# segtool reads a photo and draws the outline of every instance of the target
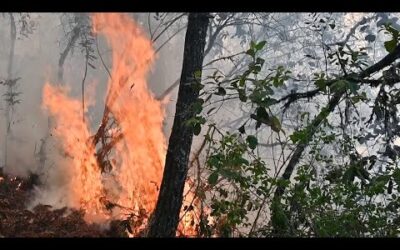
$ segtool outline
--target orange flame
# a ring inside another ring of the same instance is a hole
[[[166,149],[165,139],[162,129],[163,125],[164,113],[160,102],[155,99],[147,87],[146,76],[150,66],[154,59],[154,51],[149,40],[143,35],[141,31],[132,21],[129,17],[118,14],[95,14],[93,18],[93,25],[99,33],[103,34],[113,49],[113,68],[111,73],[112,77],[109,82],[107,105],[117,121],[123,135],[123,143],[116,145],[116,153],[118,165],[117,179],[124,189],[118,200],[118,204],[127,205],[136,209],[142,208],[148,211],[153,211],[157,197],[161,179]]]
[[[66,157],[62,164],[68,165],[68,173],[64,173],[68,176],[69,181],[68,186],[69,190],[67,200],[69,206],[83,208],[88,211],[93,211],[93,214],[87,213],[89,217],[96,215],[100,205],[97,201],[98,197],[101,196],[102,190],[101,176],[94,156],[95,150],[94,146],[86,141],[90,136],[90,132],[86,123],[82,121],[82,117],[81,104],[78,100],[74,100],[67,97],[68,89],[59,87],[57,88],[52,86],[48,83],[46,83],[43,90],[43,104],[55,118],[56,127],[52,132],[61,143]]]
[[[163,132],[164,109],[162,103],[154,98],[147,85],[146,76],[155,57],[151,42],[129,16],[121,14],[92,14],[93,32],[104,36],[112,49],[113,66],[108,84],[107,96],[105,102],[108,109],[118,125],[118,131],[107,131],[111,136],[117,132],[122,134],[122,139],[113,146],[112,172],[107,176],[101,173],[99,164],[96,159],[96,146],[90,138],[93,134],[88,125],[82,118],[81,102],[69,97],[67,89],[59,87],[46,83],[43,92],[43,106],[55,119],[54,134],[61,144],[63,150],[67,156],[65,164],[71,166],[68,171],[69,180],[68,191],[68,205],[73,207],[82,208],[86,211],[85,219],[89,222],[104,223],[121,216],[116,213],[110,213],[105,210],[102,201],[104,197],[120,207],[129,208],[139,214],[144,210],[148,216],[152,213],[155,207],[162,176],[166,152],[166,142]],[[194,228],[192,221],[191,213],[186,213],[180,228],[195,233],[188,228]],[[134,230],[136,235],[145,226],[146,222]],[[193,194],[187,196],[192,200]]]

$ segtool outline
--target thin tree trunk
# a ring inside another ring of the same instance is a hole
[[[13,68],[14,54],[15,49],[16,33],[16,26],[14,17],[12,13],[9,13],[10,19],[10,50],[8,63],[7,72],[7,76],[8,80],[11,80],[13,75],[12,72]],[[6,134],[5,138],[4,161],[4,166],[8,165],[7,164],[8,150],[8,143],[9,135],[11,131],[11,107],[10,103],[6,100]],[[13,92],[12,87],[12,85],[8,85],[8,91],[7,89],[8,94]]]
[[[317,129],[325,118],[329,116],[330,113],[332,113],[339,103],[340,99],[344,95],[345,91],[340,91],[335,93],[325,108],[321,111],[307,128],[306,138],[304,142],[300,143],[296,148],[287,166],[286,167],[281,179],[289,181],[305,149],[309,143],[312,139]],[[400,57],[400,44],[395,49],[375,64],[369,67],[357,75],[357,77],[348,77],[348,79],[344,78],[346,80],[356,81],[362,83],[365,78],[376,72],[377,72],[390,65],[396,60]],[[275,204],[275,209],[281,209],[280,204],[281,198],[285,191],[285,187],[279,186],[275,191],[273,199],[273,204]],[[278,234],[282,230],[287,230],[284,228],[280,228],[279,225],[273,225],[274,230],[274,234]],[[277,213],[281,211],[272,210],[272,217]],[[336,81],[330,81],[333,83]]]
[[[337,92],[331,99],[328,104],[315,118],[312,122],[306,129],[306,137],[304,141],[298,144],[281,178],[285,180],[289,180],[305,149],[308,145],[314,135],[321,124],[334,110],[339,103],[340,99],[344,92]],[[274,198],[277,198],[283,195],[284,191],[284,187],[278,186],[275,192]]]
[[[9,13],[10,17],[10,35],[11,41],[9,58],[8,67],[7,69],[8,79],[11,79],[12,77],[12,71],[14,56],[15,45],[16,37],[16,26],[14,17],[12,13]]]
[[[64,65],[66,59],[72,48],[75,44],[80,34],[80,28],[78,23],[77,25],[72,31],[72,35],[66,47],[60,56],[58,66],[58,80],[60,84],[63,81]]]
[[[182,205],[184,186],[187,177],[189,157],[193,136],[193,128],[185,124],[185,122],[196,115],[190,108],[191,104],[199,97],[199,89],[194,87],[196,82],[195,75],[197,79],[201,79],[201,72],[204,56],[207,29],[209,22],[209,15],[206,13],[190,13],[188,19],[188,26],[185,39],[183,65],[176,108],[176,112],[168,147],[164,172],[159,195],[156,207],[149,226],[148,237],[175,237],[179,219],[179,214]]]
[[[341,97],[345,93],[341,92],[334,93],[334,95],[325,108],[324,108],[307,128],[308,132],[307,137],[304,143],[299,144],[296,148],[282,176],[282,179],[289,180],[295,168],[301,157],[304,150],[308,144],[311,140],[318,127],[325,118],[334,110],[338,103]],[[365,78],[376,72],[377,72],[390,65],[396,60],[400,57],[400,45],[397,45],[393,52],[390,53],[383,58],[375,64],[369,67],[363,71],[355,77],[348,77],[348,79],[344,78],[346,80],[356,81],[362,83]],[[279,197],[284,193],[284,188],[280,186],[275,192],[274,198]],[[333,83],[337,80],[332,80],[331,83]]]

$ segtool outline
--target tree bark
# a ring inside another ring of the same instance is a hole
[[[344,92],[336,92],[333,96],[326,107],[318,114],[309,126],[305,129],[307,137],[304,141],[298,144],[288,164],[285,169],[283,174],[281,178],[285,180],[290,180],[291,177],[296,165],[297,165],[305,149],[308,145],[314,135],[321,124],[334,110],[339,103],[340,99]],[[275,192],[274,197],[276,199],[283,195],[285,188],[282,186],[278,186]]]
[[[16,26],[15,19],[13,15],[13,13],[9,13],[10,19],[10,50],[8,63],[7,70],[7,76],[8,80],[11,80],[13,75],[12,73],[15,50],[16,32]],[[11,119],[12,121],[11,112],[12,112],[10,103],[6,100],[6,113],[5,111],[6,119],[6,133],[4,143],[5,143],[4,158],[4,168],[7,164],[8,152],[8,145],[9,135],[11,132]],[[13,90],[12,85],[9,85],[7,92],[12,94]]]
[[[80,33],[80,29],[79,25],[81,24],[77,24],[77,25],[72,31],[72,35],[68,42],[67,46],[61,54],[59,59],[58,68],[58,79],[59,83],[62,83],[63,79],[64,69],[64,64],[66,59],[72,48],[75,44],[79,37]]]
[[[14,56],[15,45],[16,37],[16,26],[14,17],[12,13],[9,14],[10,18],[10,39],[11,41],[9,58],[7,72],[8,76],[8,80],[12,78],[12,72]]]
[[[195,115],[194,111],[190,109],[190,105],[199,97],[199,89],[194,87],[196,81],[195,77],[201,80],[201,72],[204,56],[204,51],[206,40],[207,29],[209,22],[209,15],[206,13],[190,13],[188,19],[188,26],[185,39],[183,62],[183,66],[181,74],[175,117],[169,142],[162,182],[156,207],[149,225],[148,237],[175,237],[179,219],[179,214],[182,205],[184,186],[187,177],[189,157],[193,136],[193,128],[184,123]]]

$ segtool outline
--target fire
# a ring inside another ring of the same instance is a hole
[[[55,123],[52,133],[61,145],[65,157],[60,164],[67,166],[63,170],[68,180],[67,190],[68,194],[67,205],[85,210],[85,219],[89,222],[106,223],[113,219],[122,219],[126,210],[138,217],[143,216],[139,223],[134,223],[133,235],[137,235],[146,226],[148,217],[153,211],[156,204],[163,171],[166,152],[166,141],[163,132],[164,109],[162,103],[156,99],[148,88],[146,80],[147,74],[155,58],[155,54],[151,42],[129,16],[121,14],[102,13],[92,15],[93,32],[99,35],[103,35],[112,49],[112,57],[113,65],[105,99],[106,109],[117,125],[106,131],[108,138],[116,139],[118,135],[120,139],[115,141],[110,159],[111,171],[106,173],[101,171],[102,167],[96,157],[98,149],[93,140],[94,131],[90,131],[90,127],[87,118],[82,119],[82,101],[67,96],[70,90],[46,83],[43,92],[43,106],[53,118]],[[194,223],[198,221],[193,216],[193,211],[184,213],[182,222],[179,228],[187,234],[194,234]],[[107,202],[112,205],[112,211],[104,207]],[[189,193],[188,199],[193,200],[193,194]],[[87,103],[84,112],[86,114],[88,107]]]
[[[51,132],[59,141],[66,157],[63,161],[57,163],[62,164],[66,167],[62,168],[69,181],[67,185],[67,205],[73,207],[82,208],[89,212],[87,215],[89,220],[98,214],[101,204],[97,201],[99,196],[102,196],[102,185],[100,172],[94,155],[95,151],[93,144],[87,142],[91,134],[88,126],[82,119],[81,102],[70,98],[67,95],[69,91],[67,88],[55,87],[46,82],[43,91],[43,105],[53,116],[55,120],[55,129]]]
[[[154,59],[154,52],[150,41],[142,34],[140,29],[135,25],[129,17],[117,14],[95,14],[93,18],[93,27],[100,28],[99,33],[104,35],[113,49],[113,59],[114,65],[111,73],[112,77],[109,83],[107,105],[120,126],[124,143],[116,145],[117,162],[119,162],[118,182],[124,186],[124,195],[120,196],[117,204],[132,204],[137,208],[141,207],[148,211],[153,211],[161,180],[166,148],[165,138],[162,129],[163,125],[164,113],[160,102],[153,97],[147,86],[146,75]]]

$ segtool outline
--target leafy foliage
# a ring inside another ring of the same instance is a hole
[[[242,235],[253,236],[313,236],[322,237],[343,236],[347,237],[398,236],[399,222],[398,214],[400,206],[398,195],[400,184],[398,165],[399,146],[394,143],[400,134],[397,109],[399,92],[398,64],[394,63],[373,78],[359,79],[360,72],[371,66],[368,49],[361,46],[356,47],[345,43],[332,44],[325,49],[326,68],[313,73],[310,81],[314,86],[314,90],[302,93],[288,89],[297,79],[291,71],[280,65],[265,70],[265,60],[261,55],[268,42],[251,42],[246,54],[249,60],[247,67],[243,72],[230,78],[218,71],[203,81],[203,108],[214,97],[220,97],[222,101],[235,98],[248,111],[236,131],[221,131],[212,123],[220,138],[216,141],[210,131],[205,135],[210,146],[206,158],[206,164],[209,174],[207,179],[212,215],[217,220],[212,229],[222,236]],[[306,153],[298,155],[299,161],[289,179],[281,177],[282,172],[290,158],[283,156],[281,165],[272,169],[270,163],[260,156],[260,148],[265,146],[263,135],[272,133],[285,156],[288,144],[305,148]],[[279,114],[279,109],[287,110],[291,107],[304,105],[304,98],[310,103],[317,96],[323,96],[330,100],[333,95],[341,95],[333,108],[315,103],[316,111],[299,109],[299,122],[293,129],[283,123],[284,116]],[[334,21],[316,15],[308,24],[317,32],[338,29]],[[383,44],[389,54],[393,52],[399,40],[398,30],[383,22],[382,27],[392,38]],[[285,189],[281,199],[275,200],[273,194],[275,189]],[[376,42],[377,33],[364,36],[366,42]],[[360,21],[360,32],[366,32],[365,22]],[[212,107],[206,112],[209,117],[218,107]],[[306,58],[316,60],[314,55],[307,54]],[[359,151],[365,147],[369,149],[367,154]],[[204,125],[209,122],[205,115]],[[281,136],[288,140],[283,143]],[[314,119],[321,119],[317,124]]]

